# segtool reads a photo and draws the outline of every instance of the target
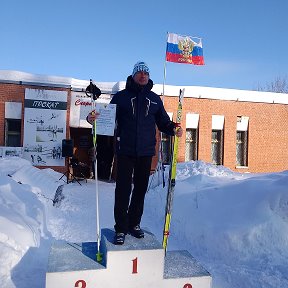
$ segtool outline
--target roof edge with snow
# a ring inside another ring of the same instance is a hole
[[[198,86],[179,86],[165,85],[164,96],[176,96],[179,94],[179,90],[185,88],[185,93],[184,97],[209,99],[226,100],[235,101],[252,102],[267,103],[288,104],[288,95],[283,93],[264,92],[260,91],[242,90],[223,88],[218,88]],[[66,77],[42,75],[10,70],[0,70],[0,83],[9,83],[40,86],[70,88],[71,90],[84,91],[89,84],[89,80],[83,80]],[[125,81],[121,81],[117,82],[94,82],[99,87],[103,94],[115,94],[116,92],[125,88]],[[154,84],[153,91],[159,95],[163,94],[163,84]]]

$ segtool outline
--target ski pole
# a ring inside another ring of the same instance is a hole
[[[96,261],[101,263],[102,259],[102,255],[100,252],[101,231],[100,227],[99,206],[99,194],[98,183],[97,162],[97,155],[96,148],[97,150],[96,122],[96,118],[95,120],[92,127],[93,137],[93,144],[95,161],[94,162],[95,179],[96,201],[96,234],[97,248]],[[86,89],[86,95],[91,98],[91,104],[92,108],[91,113],[96,113],[95,108],[96,110],[96,104],[95,102],[97,99],[101,94],[101,92],[99,88],[94,84],[93,85],[92,79],[90,79],[90,83],[88,87]]]

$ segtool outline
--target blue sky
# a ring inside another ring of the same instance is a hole
[[[163,83],[163,77],[167,32],[202,37],[205,66],[197,66],[166,62],[166,85],[205,86],[252,90],[259,84],[264,85],[272,81],[277,77],[288,77],[288,0],[244,0],[240,1],[226,0],[177,1],[149,0],[142,1],[58,0],[43,1],[29,0],[10,0],[1,2],[0,19],[0,37],[1,41],[0,70],[14,70],[37,74],[71,77],[79,79],[92,79],[97,82],[123,81],[132,72],[133,66],[138,60],[146,61],[151,71],[151,79],[158,84]]]

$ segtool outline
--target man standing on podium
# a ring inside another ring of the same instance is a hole
[[[183,133],[182,128],[175,123],[171,121],[163,105],[161,98],[156,93],[152,92],[153,82],[150,78],[150,72],[146,63],[142,61],[138,61],[134,66],[132,73],[127,79],[125,89],[116,93],[110,103],[117,105],[116,112],[116,149],[117,169],[114,211],[115,227],[115,235],[114,244],[119,245],[124,244],[125,236],[128,233],[137,238],[144,238],[144,231],[140,228],[140,224],[144,208],[144,200],[148,185],[151,168],[152,157],[155,155],[156,135],[156,125],[161,132],[174,136],[181,137]],[[93,123],[98,115],[92,112],[87,116],[88,123]]]

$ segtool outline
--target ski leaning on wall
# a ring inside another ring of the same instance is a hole
[[[172,209],[174,193],[176,182],[175,183],[178,151],[179,137],[175,136],[174,135],[173,151],[170,168],[169,175],[168,184],[168,188],[166,204],[165,213],[165,221],[163,233],[163,240],[162,245],[166,253],[167,250],[168,240],[170,229],[171,219],[172,213]],[[182,105],[184,94],[185,89],[181,89],[183,90],[180,90],[178,106],[177,111],[177,116],[176,123],[180,125],[181,120],[182,116]]]

